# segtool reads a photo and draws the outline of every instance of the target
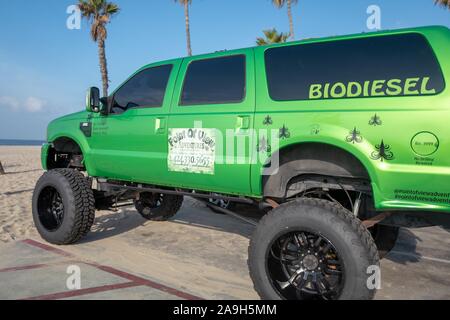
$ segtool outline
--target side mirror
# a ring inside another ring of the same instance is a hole
[[[86,110],[89,112],[93,112],[97,113],[100,112],[100,90],[96,87],[90,87],[88,91],[86,97]]]

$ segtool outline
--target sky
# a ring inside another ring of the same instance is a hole
[[[80,29],[69,30],[66,23],[69,17],[67,10],[70,5],[76,4],[77,0],[0,0],[0,139],[45,139],[46,125],[54,118],[84,109],[85,91],[91,86],[102,87],[98,63],[97,45],[90,40],[88,23],[83,21]],[[172,0],[113,0],[121,9],[108,26],[108,36],[106,47],[111,91],[123,82],[129,75],[142,66],[152,62],[185,56],[186,50],[184,15],[183,7]],[[293,9],[296,39],[300,39],[369,32],[367,8],[371,5],[378,5],[381,11],[381,30],[430,25],[444,25],[450,28],[450,11],[434,6],[434,0],[349,0],[345,1],[325,0],[299,0]],[[279,31],[289,32],[287,13],[285,9],[276,9],[269,0],[193,0],[191,8],[191,32],[193,53],[197,54],[255,46],[256,37],[261,36],[263,30],[275,27]]]

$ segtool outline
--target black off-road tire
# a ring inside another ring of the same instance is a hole
[[[165,194],[159,195],[161,198],[159,205],[149,205],[148,201],[144,198],[150,196],[150,193],[142,193],[139,200],[134,200],[135,207],[136,209],[142,217],[148,220],[155,221],[165,221],[169,219],[175,215],[180,209],[182,205],[183,201],[183,196],[177,195],[173,195]]]
[[[371,232],[371,233],[377,247],[380,259],[383,259],[394,247],[398,238],[400,229],[399,227],[378,224],[368,230]]]
[[[72,244],[78,241],[89,232],[94,222],[95,216],[95,202],[92,190],[88,180],[83,174],[76,170],[70,169],[55,169],[47,172],[39,179],[35,187],[32,200],[32,210],[34,223],[39,233],[43,239],[53,244],[60,245],[65,245]],[[51,214],[45,210],[44,190],[56,190],[59,195],[63,205],[63,217],[59,226],[51,230],[43,224],[43,217]]]
[[[273,300],[285,299],[271,280],[268,270],[268,258],[273,242],[282,235],[292,231],[303,230],[310,230],[317,233],[326,238],[332,243],[341,257],[344,265],[344,273],[342,289],[338,299],[373,299],[376,290],[370,290],[367,286],[367,268],[374,265],[379,266],[379,258],[377,249],[370,233],[353,214],[341,206],[330,201],[308,198],[302,198],[280,205],[262,218],[253,235],[250,242],[248,263],[250,276],[253,281],[255,289],[262,299]]]

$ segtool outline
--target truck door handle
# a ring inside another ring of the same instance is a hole
[[[237,122],[236,129],[241,130],[251,129],[250,128],[250,117],[248,116],[238,116],[237,118]]]
[[[155,120],[155,133],[157,134],[161,134],[165,133],[166,125],[166,117],[157,117]]]

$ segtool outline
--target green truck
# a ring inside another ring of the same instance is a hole
[[[378,286],[379,260],[393,248],[401,227],[449,226],[450,199],[450,92],[445,85],[450,73],[450,31],[443,26],[427,27],[309,40],[215,53],[154,63],[140,69],[128,79],[110,96],[101,98],[97,87],[90,88],[87,95],[86,110],[57,119],[48,125],[47,142],[42,148],[42,166],[46,171],[37,183],[33,197],[33,218],[39,233],[48,242],[59,245],[72,244],[88,233],[93,223],[96,208],[113,208],[127,201],[133,201],[138,212],[147,220],[168,220],[180,209],[184,195],[208,202],[219,211],[240,217],[237,213],[217,205],[217,201],[258,206],[262,215],[259,221],[243,218],[257,226],[249,244],[249,270],[256,291],[264,299],[372,299]]]

